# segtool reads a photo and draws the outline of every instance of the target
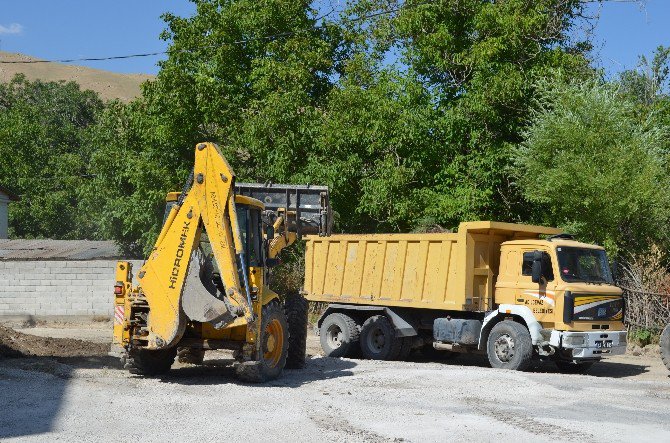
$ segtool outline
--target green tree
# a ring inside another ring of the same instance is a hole
[[[585,83],[543,82],[538,83],[540,93],[532,122],[525,134],[525,140],[515,152],[515,171],[524,195],[537,209],[538,221],[559,226],[578,235],[585,241],[596,241],[614,253],[624,250],[634,251],[644,249],[650,241],[667,242],[666,226],[670,215],[670,183],[667,172],[667,154],[664,150],[667,128],[650,119],[641,123],[635,112],[635,103],[621,96],[617,85],[593,80]]]
[[[88,216],[87,208],[81,204],[79,190],[89,175],[88,164],[93,148],[86,142],[88,129],[94,124],[103,104],[95,92],[82,91],[76,83],[29,81],[22,75],[17,75],[10,83],[0,85],[0,178],[2,185],[12,189],[21,196],[21,200],[12,204],[10,212],[10,236],[24,238],[42,238],[47,237],[61,239],[96,238],[95,222]]]
[[[325,139],[336,139],[327,146],[348,144],[345,156],[337,155],[337,160],[353,171],[351,176],[339,179],[355,192],[347,200],[360,202],[356,212],[367,214],[375,223],[366,229],[408,229],[426,222],[454,226],[461,220],[490,219],[513,221],[523,220],[531,210],[509,177],[510,149],[522,140],[521,132],[527,123],[537,79],[561,69],[579,79],[592,75],[587,60],[588,44],[570,39],[574,24],[581,18],[583,3],[577,0],[560,0],[483,2],[479,0],[400,1],[386,0],[358,0],[348,12],[351,22],[348,29],[355,37],[357,56],[367,61],[349,64],[329,106],[337,105],[336,112],[329,112]],[[329,133],[330,128],[343,127],[345,137]],[[358,100],[375,96],[368,106],[357,106]],[[391,91],[381,99],[373,94],[380,89]],[[352,97],[350,105],[341,106],[341,97]],[[387,67],[389,58],[397,57],[396,67]],[[406,111],[405,119],[392,112]],[[346,133],[358,134],[358,138],[346,137]],[[353,19],[362,16],[371,18],[362,21]],[[367,156],[375,161],[361,161]]]
[[[335,53],[341,50],[337,42],[337,31],[315,25],[316,12],[309,8],[309,2],[288,0],[236,1],[194,0],[198,12],[191,18],[181,18],[169,14],[164,17],[168,26],[162,37],[170,42],[170,53],[155,80],[144,85],[143,98],[128,106],[116,104],[106,113],[95,135],[95,143],[103,148],[95,155],[94,169],[98,177],[93,186],[111,196],[100,201],[96,210],[103,222],[104,231],[128,245],[136,240],[146,249],[155,238],[166,191],[179,190],[192,165],[194,145],[202,141],[216,141],[241,180],[282,182],[307,180],[303,173],[309,152],[314,144],[315,125],[323,111],[321,105],[332,85],[332,76],[336,73]]]

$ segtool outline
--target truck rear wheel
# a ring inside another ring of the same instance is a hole
[[[290,369],[300,369],[305,366],[308,317],[308,302],[301,294],[290,294],[286,296],[284,303],[284,308],[289,330],[288,351],[285,368]]]
[[[388,318],[383,315],[377,315],[367,319],[361,329],[360,345],[363,356],[368,359],[379,360],[396,360],[400,355],[405,339],[402,337],[396,337],[395,329]]]
[[[660,344],[661,354],[662,360],[668,370],[670,370],[670,324],[664,328],[664,329],[661,335],[660,340]]]
[[[323,320],[320,329],[320,343],[326,357],[350,357],[355,355],[359,348],[359,328],[356,322],[348,315],[341,313],[332,313]]]
[[[525,371],[531,364],[533,353],[532,339],[528,330],[524,325],[510,320],[505,320],[496,324],[492,329],[489,335],[487,343],[487,354],[491,367],[495,368]]]
[[[129,353],[124,366],[130,373],[138,375],[150,376],[159,375],[168,372],[174,362],[177,352],[177,347],[157,350],[137,349],[132,349]]]
[[[275,379],[279,376],[285,366],[288,352],[288,326],[284,312],[280,304],[276,299],[262,307],[260,335],[260,350],[256,360],[239,363],[236,367],[236,374],[241,380],[251,382],[263,382]]]

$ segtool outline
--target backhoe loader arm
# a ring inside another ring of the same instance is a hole
[[[243,316],[249,321],[253,319],[248,282],[240,282],[240,277],[247,278],[246,264],[234,200],[234,173],[216,145],[209,143],[200,143],[196,148],[192,183],[186,185],[176,205],[172,208],[150,255],[138,274],[140,286],[140,303],[145,302],[149,307],[146,326],[141,333],[147,341],[146,348],[151,349],[167,348],[177,343],[183,334],[188,319],[199,321],[208,321],[220,328]],[[207,233],[226,293],[219,299],[208,292],[196,281],[199,268],[196,253],[203,227]]]

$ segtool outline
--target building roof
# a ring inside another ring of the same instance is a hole
[[[0,193],[4,194],[8,197],[10,201],[18,201],[20,200],[19,196],[15,194],[6,188],[0,186]]]
[[[118,259],[127,258],[122,256],[118,246],[112,241],[65,240],[39,239],[34,240],[18,239],[0,239],[0,261],[41,260],[89,260]]]

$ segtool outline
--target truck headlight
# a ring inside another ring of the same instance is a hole
[[[568,335],[563,338],[563,342],[565,345],[572,346],[580,346],[585,344],[585,336],[583,335]]]

